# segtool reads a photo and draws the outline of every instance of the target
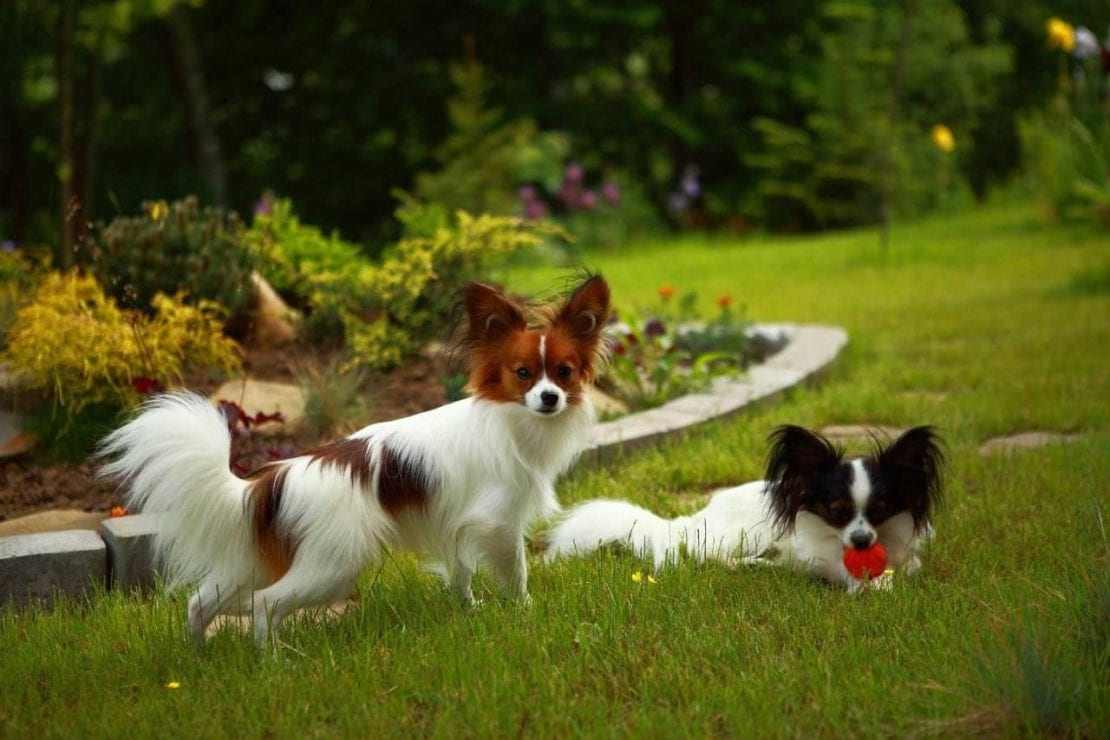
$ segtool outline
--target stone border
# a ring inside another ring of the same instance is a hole
[[[755,333],[784,333],[788,341],[785,347],[761,363],[748,368],[744,376],[738,379],[721,379],[708,392],[685,395],[653,409],[624,416],[612,421],[599,423],[591,431],[591,440],[582,456],[580,464],[596,465],[647,445],[681,436],[690,428],[710,421],[729,418],[762,402],[768,401],[800,383],[813,379],[834,361],[848,341],[847,332],[839,327],[789,324],[761,324],[752,328]]]
[[[19,608],[30,603],[51,604],[58,595],[87,596],[98,587],[149,590],[155,582],[157,570],[152,558],[151,541],[158,524],[158,515],[142,514],[103,520],[99,532],[84,529],[0,537],[0,606],[10,603]],[[706,392],[683,396],[659,407],[595,425],[579,464],[597,465],[647,445],[679,437],[690,428],[714,420],[727,418],[779,395],[793,387],[812,378],[829,366],[848,342],[848,334],[839,327],[785,324],[754,326],[754,332],[785,334],[788,344],[761,364],[750,366],[742,378],[722,380]]]

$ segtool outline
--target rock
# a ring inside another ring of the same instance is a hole
[[[116,517],[103,520],[100,531],[108,551],[110,582],[110,588],[136,589],[150,591],[155,584],[156,571],[153,555],[153,537],[158,527],[159,517],[153,514],[141,514],[128,516]]]
[[[906,430],[880,425],[829,425],[820,430],[820,434],[833,441],[852,441],[861,440],[868,441],[873,437],[881,442],[892,441]]]
[[[1020,450],[1034,448],[1054,443],[1060,443],[1074,441],[1082,437],[1081,435],[1048,431],[1028,431],[1006,436],[993,438],[988,440],[980,447],[979,452],[983,456],[1012,453]]]
[[[57,509],[39,512],[0,522],[0,537],[70,530],[97,530],[107,515],[103,512],[91,512],[74,509]]]
[[[252,313],[253,327],[253,338],[260,346],[269,347],[286,343],[294,339],[297,332],[296,327],[301,317],[286,304],[273,288],[256,270],[250,277],[256,296],[256,302]]]
[[[302,390],[296,385],[274,382],[261,381],[249,379],[225,382],[211,397],[214,403],[220,400],[232,401],[239,404],[248,415],[253,416],[258,413],[270,414],[281,411],[285,422],[268,422],[252,428],[254,432],[263,435],[279,433],[293,429],[303,421],[305,410],[305,400]]]
[[[33,448],[37,441],[34,435],[24,431],[22,419],[17,415],[5,410],[0,410],[0,458],[15,456],[26,452]]]
[[[71,530],[60,532],[22,535],[0,538],[0,603],[10,603],[20,607],[35,602],[51,605],[58,595],[83,596],[92,592],[97,585],[105,586],[107,573],[107,556],[105,542],[94,532],[83,530]]]
[[[628,405],[620,400],[591,385],[588,388],[588,395],[595,408],[599,416],[606,415],[627,414],[629,410]]]

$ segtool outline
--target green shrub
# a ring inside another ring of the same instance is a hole
[[[516,217],[485,215],[474,216],[459,210],[452,225],[441,227],[432,235],[406,238],[384,252],[380,263],[366,265],[355,273],[326,276],[332,290],[320,293],[321,300],[335,302],[326,307],[342,316],[348,345],[357,363],[382,370],[393,367],[435,333],[439,322],[450,312],[458,289],[464,282],[478,278],[490,260],[504,257],[522,248],[539,245],[545,238],[567,235],[560,228],[546,222],[526,222]]]
[[[1019,119],[1019,130],[1028,181],[1039,195],[1047,200],[1056,216],[1063,219],[1092,219],[1110,227],[1110,122],[1107,118],[1087,123],[1073,113],[1066,97],[1060,95],[1048,109]]]
[[[93,278],[78,272],[47,274],[29,302],[19,309],[8,337],[7,358],[15,372],[23,378],[29,390],[43,392],[68,420],[92,406],[127,408],[137,403],[141,395],[134,381],[141,378],[163,384],[182,381],[186,368],[216,369],[228,373],[240,367],[236,344],[221,333],[223,310],[211,301],[200,301],[195,307],[160,293],[154,296],[149,315],[122,311]]]
[[[188,302],[214,301],[232,312],[244,307],[253,296],[250,278],[256,262],[245,243],[243,224],[235,214],[212,208],[201,208],[194,196],[170,204],[160,201],[144,204],[144,216],[118,217],[93,232],[87,257],[90,269],[121,307],[149,311],[155,294],[182,295]]]

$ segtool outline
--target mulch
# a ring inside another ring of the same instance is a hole
[[[44,465],[37,461],[33,453],[0,460],[0,521],[44,510],[64,508],[100,512],[123,504],[123,497],[112,482],[99,481],[94,478],[95,462]],[[369,380],[372,418],[365,423],[384,421],[420,412],[447,403],[442,378],[446,370],[444,361],[420,357],[392,373],[374,375]],[[255,435],[237,439],[232,455],[238,464],[251,468],[274,459],[274,455],[289,456],[325,441],[296,432],[262,437]],[[243,366],[252,379],[295,382],[294,364],[286,353],[278,351],[249,350]],[[207,394],[215,391],[215,387],[198,380],[186,383],[188,387]]]

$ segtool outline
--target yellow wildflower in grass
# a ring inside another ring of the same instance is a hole
[[[950,129],[945,124],[936,124],[931,131],[931,137],[934,144],[937,148],[946,153],[951,152],[955,149],[955,142],[954,137]]]
[[[165,683],[166,688],[172,689],[176,689],[180,687],[180,683],[176,681],[171,681],[166,684]]]
[[[655,578],[651,575],[649,574],[647,577],[648,582],[651,584],[656,584],[657,582]]]
[[[1075,30],[1073,26],[1060,18],[1054,17],[1046,21],[1046,26],[1049,48],[1059,49],[1065,52],[1071,52],[1075,46],[1076,40]]]
[[[635,571],[631,576],[632,581],[636,583],[640,583],[643,579],[643,574],[639,571]]]

